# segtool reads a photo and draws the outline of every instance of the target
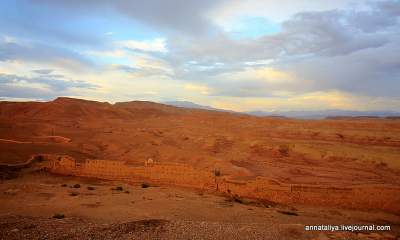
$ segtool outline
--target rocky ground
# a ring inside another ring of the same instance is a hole
[[[251,199],[243,199],[239,201],[211,193],[194,191],[189,189],[159,186],[144,187],[139,183],[130,185],[125,183],[83,178],[58,176],[45,173],[30,173],[16,178],[4,181],[0,185],[0,239],[395,239],[400,237],[400,217],[391,213],[325,208],[314,208],[301,206],[266,205]],[[308,232],[303,229],[306,224],[375,224],[390,225],[393,230],[380,232]]]
[[[107,239],[214,239],[389,239],[397,239],[394,234],[386,233],[350,233],[346,232],[332,233],[305,233],[299,227],[281,226],[271,226],[260,224],[242,224],[215,222],[175,221],[171,221],[160,219],[150,219],[113,224],[100,224],[86,221],[79,218],[68,218],[55,220],[50,218],[20,217],[12,216],[0,218],[0,235],[1,239]]]
[[[348,187],[369,185],[390,188],[400,186],[400,120],[360,118],[352,119],[301,120],[278,118],[263,118],[237,114],[179,108],[150,102],[130,102],[113,104],[66,98],[59,98],[50,102],[0,103],[0,163],[9,167],[0,167],[0,239],[335,239],[398,239],[400,232],[400,217],[392,208],[385,212],[374,210],[354,210],[311,205],[306,206],[298,205],[289,206],[246,199],[234,199],[211,192],[205,192],[168,186],[152,186],[143,188],[139,182],[135,184],[51,175],[46,173],[21,173],[10,166],[23,163],[37,154],[51,154],[68,155],[78,160],[93,159],[118,161],[140,165],[150,158],[156,163],[181,163],[206,171],[218,170],[222,175],[244,181],[264,177],[288,184],[312,184],[320,186]],[[303,226],[322,224],[391,225],[391,231],[377,232],[306,232]],[[381,192],[377,191],[370,194],[379,198]]]

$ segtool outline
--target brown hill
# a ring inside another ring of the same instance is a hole
[[[71,156],[78,160],[89,159],[102,159],[125,162],[136,165],[143,165],[144,161],[151,158],[156,163],[174,163],[190,165],[196,169],[210,172],[216,169],[223,175],[232,179],[245,181],[263,177],[287,184],[313,184],[329,186],[343,186],[365,184],[379,184],[400,185],[400,121],[384,119],[300,120],[260,117],[204,110],[184,109],[156,103],[137,101],[113,104],[68,98],[59,98],[50,102],[28,102],[22,103],[0,102],[0,161],[8,163],[24,162],[34,154],[63,154]]]
[[[53,101],[40,103],[36,102],[24,102],[20,103],[4,102],[0,104],[0,116],[14,118],[26,118],[46,120],[56,120],[79,119],[104,118],[127,118],[131,117],[129,112],[124,111],[121,109],[117,109],[108,103],[104,103],[70,98],[60,97]]]

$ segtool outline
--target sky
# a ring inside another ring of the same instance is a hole
[[[49,100],[62,96],[112,102],[146,100],[159,102],[172,101],[189,101],[204,105],[237,111],[274,111],[335,109],[350,110],[383,110],[400,111],[400,0],[333,0],[279,0],[141,0],[1,0],[0,5],[0,100],[28,101],[33,100]]]

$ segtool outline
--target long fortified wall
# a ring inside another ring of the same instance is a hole
[[[67,175],[90,177],[112,180],[120,180],[128,182],[146,182],[157,184],[173,185],[206,190],[217,190],[227,194],[250,198],[260,199],[285,204],[306,204],[341,207],[359,209],[375,209],[393,212],[400,213],[400,188],[379,185],[371,186],[359,186],[335,187],[312,185],[288,184],[284,184],[274,180],[262,177],[257,177],[253,180],[239,181],[233,180],[226,176],[215,176],[214,172],[200,169],[196,169],[191,166],[182,164],[156,164],[147,161],[142,165],[131,165],[121,161],[99,160],[91,160],[77,161],[69,156],[41,155],[43,168],[50,172]]]

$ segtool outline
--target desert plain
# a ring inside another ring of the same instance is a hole
[[[181,108],[150,102],[137,101],[112,104],[108,103],[61,97],[49,102],[0,102],[0,150],[1,172],[0,197],[0,239],[399,239],[400,230],[400,119],[363,117],[351,118],[332,118],[320,120],[304,120],[279,117],[258,117],[237,113]],[[389,231],[305,231],[305,225],[389,225]]]

